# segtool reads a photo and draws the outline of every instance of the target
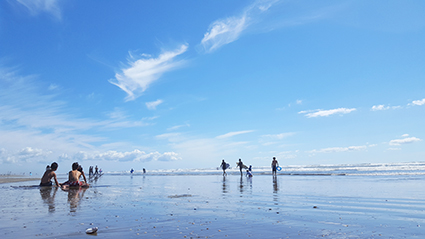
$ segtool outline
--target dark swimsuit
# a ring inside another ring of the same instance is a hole
[[[44,183],[40,183],[39,187],[40,186],[52,186],[53,184],[51,181],[50,182]]]
[[[76,186],[83,186],[83,182],[79,181],[70,182],[68,181],[64,183],[63,184],[63,185]]]

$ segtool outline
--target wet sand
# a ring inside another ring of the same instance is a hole
[[[330,176],[279,176],[275,178],[269,175],[255,176],[251,179],[232,175],[225,178],[217,175],[173,176],[112,176],[104,175],[96,181],[92,181],[92,188],[66,191],[56,188],[31,187],[31,183],[25,182],[5,184],[0,185],[0,206],[2,213],[0,220],[0,238],[72,238],[91,237],[84,232],[87,228],[98,227],[97,236],[104,238],[264,238],[425,238],[425,176],[364,177]]]
[[[7,183],[19,182],[30,181],[40,181],[40,178],[33,178],[20,176],[14,175],[0,175],[0,184]]]

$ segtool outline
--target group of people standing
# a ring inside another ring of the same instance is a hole
[[[251,164],[248,168],[246,165],[244,165],[241,159],[239,159],[239,160],[236,164],[238,165],[235,167],[239,167],[239,169],[242,177],[243,173],[242,170],[244,169],[248,169],[246,171],[246,176],[248,177],[252,177],[252,166]],[[277,175],[277,170],[279,166],[278,162],[274,156],[271,164],[272,170],[272,175],[275,176]],[[228,163],[227,164],[223,158],[221,165],[219,166],[222,168],[223,172],[223,176],[227,175],[226,171],[230,166]]]
[[[96,176],[101,175],[102,171],[101,168],[99,171],[97,164],[94,169],[96,170],[93,172],[93,166],[90,166],[89,169],[89,177],[94,176]]]
[[[51,165],[46,167],[46,170],[41,179],[40,186],[53,186],[53,184],[51,180],[53,178],[56,186],[64,188],[64,189],[67,188],[75,186],[82,187],[89,187],[86,177],[83,170],[82,166],[77,163],[79,162],[74,162],[72,165],[72,169],[68,174],[68,181],[65,182],[61,184],[58,182],[56,173],[54,172],[58,169],[58,165],[55,161]],[[80,176],[81,178],[82,176],[84,181],[80,181]],[[97,167],[96,165],[96,169],[97,171]]]

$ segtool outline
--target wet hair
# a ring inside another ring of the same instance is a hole
[[[78,169],[79,165],[78,162],[74,162],[72,165],[72,170],[74,170]]]
[[[81,165],[79,165],[77,170],[81,172],[83,171],[83,169]]]
[[[55,162],[53,162],[50,167],[52,171],[53,170],[56,170],[58,168],[58,164]]]

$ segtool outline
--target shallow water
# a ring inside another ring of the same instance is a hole
[[[85,235],[85,229],[92,227],[100,227],[97,235],[106,238],[124,237],[129,238],[145,237],[160,238],[314,238],[425,238],[425,177],[421,175],[373,176],[287,176],[256,175],[252,178],[231,175],[224,177],[217,175],[164,176],[154,175],[105,175],[91,182],[91,187],[87,189],[65,191],[55,188],[19,187],[31,184],[29,182],[1,184],[0,207],[2,211],[0,222],[0,238],[45,237],[53,237],[80,238]]]

